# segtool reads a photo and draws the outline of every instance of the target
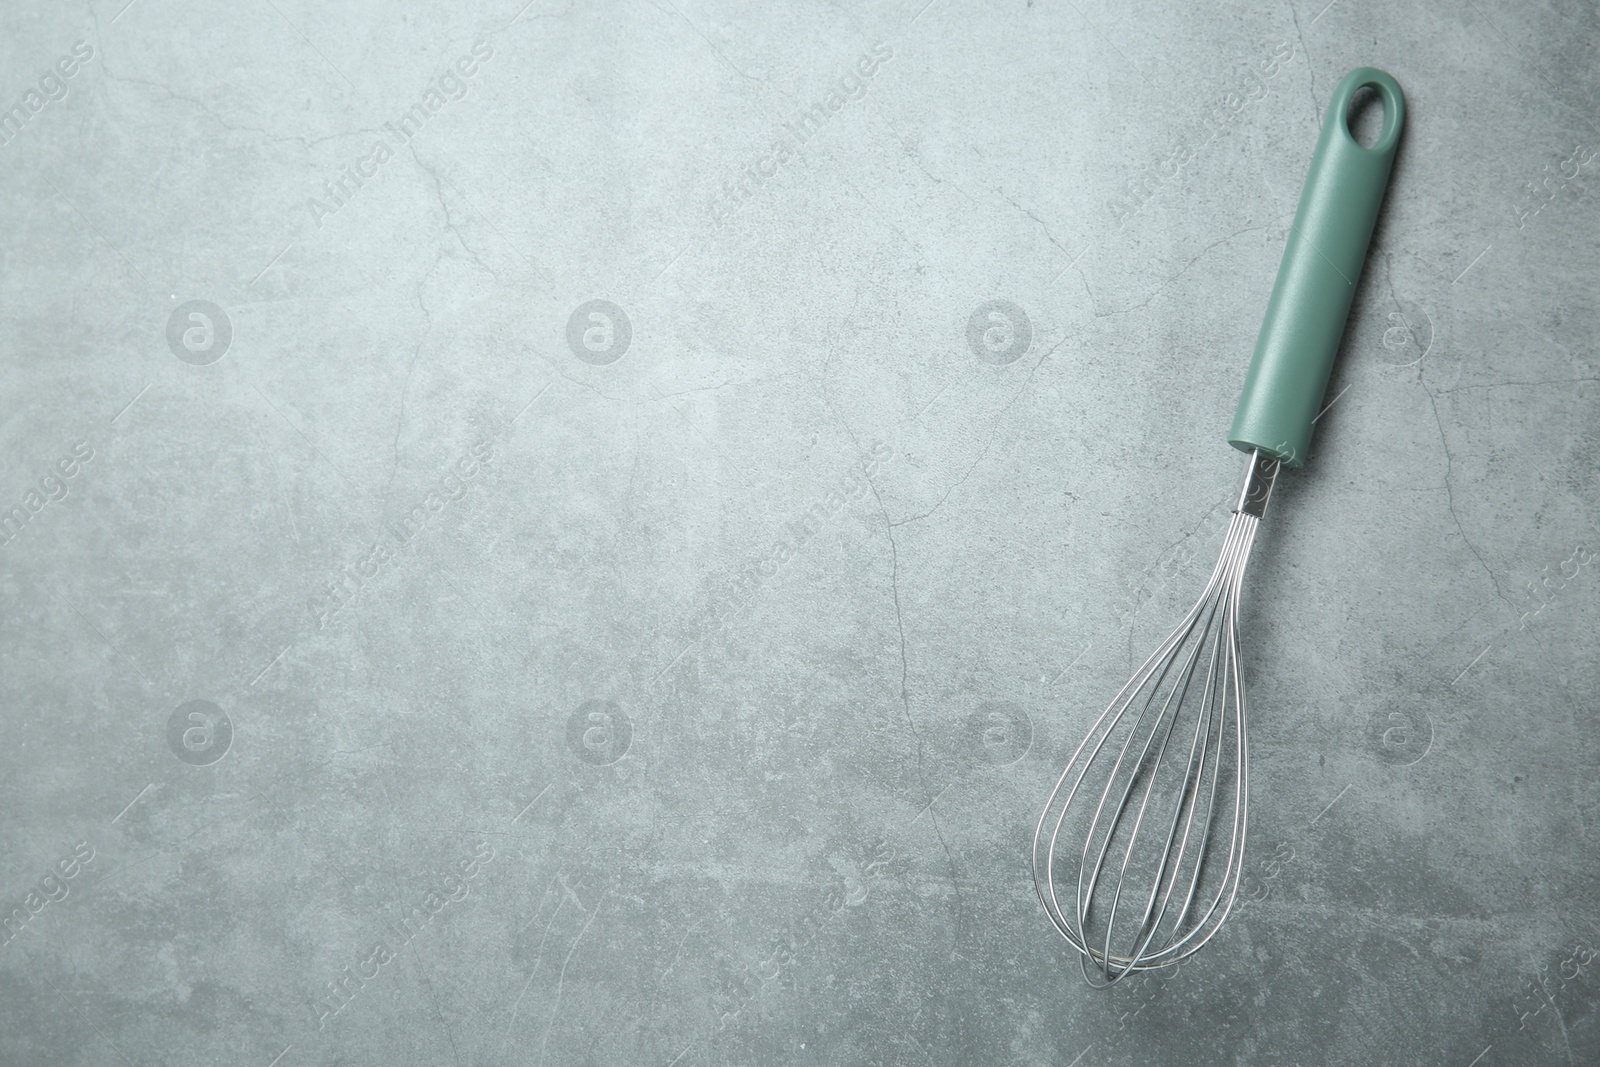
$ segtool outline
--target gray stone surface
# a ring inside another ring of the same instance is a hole
[[[13,3],[0,13],[0,105],[22,107],[1,145],[0,506],[27,519],[0,550],[0,915],[0,1061],[7,1065],[702,1065],[1541,1064],[1600,1062],[1598,666],[1600,455],[1596,353],[1600,16],[1591,2],[981,2],[749,5],[727,1],[431,3]],[[1254,790],[1246,901],[1208,952],[1170,977],[1094,994],[1034,900],[1025,849],[1044,792],[1092,717],[1200,588],[1243,465],[1223,440],[1328,94],[1349,67],[1389,69],[1408,92],[1410,125],[1309,467],[1282,479],[1246,583]]]

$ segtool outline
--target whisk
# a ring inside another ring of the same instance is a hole
[[[1032,858],[1036,891],[1054,927],[1080,954],[1084,976],[1091,986],[1107,987],[1132,973],[1170,966],[1190,958],[1214,937],[1234,906],[1243,867],[1249,807],[1246,705],[1238,620],[1242,581],[1254,539],[1280,467],[1302,466],[1383,198],[1404,119],[1403,95],[1393,77],[1373,68],[1357,68],[1342,79],[1329,104],[1229,437],[1230,444],[1249,454],[1245,477],[1216,565],[1199,601],[1104,710],[1057,780],[1036,825]],[[1376,90],[1384,109],[1384,125],[1373,147],[1362,147],[1348,128],[1351,102],[1362,89]]]

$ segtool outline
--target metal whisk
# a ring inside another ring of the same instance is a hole
[[[1278,461],[1255,450],[1218,561],[1198,602],[1105,710],[1064,769],[1041,814],[1034,838],[1034,878],[1041,899],[1054,925],[1083,956],[1085,976],[1092,985],[1108,985],[1132,971],[1174,964],[1194,954],[1214,936],[1234,904],[1241,872],[1248,813],[1248,751],[1238,618],[1240,590],[1251,547],[1278,468]],[[1075,857],[1074,893],[1064,911],[1053,876],[1064,829],[1070,842],[1083,841]],[[1225,834],[1228,847],[1220,865],[1206,845]],[[1111,759],[1109,773],[1090,779],[1100,760]]]
[[[1403,96],[1393,77],[1370,67],[1347,74],[1333,94],[1228,439],[1249,456],[1246,476],[1215,568],[1198,602],[1104,710],[1061,774],[1035,826],[1032,860],[1036,891],[1054,927],[1080,953],[1085,979],[1094,987],[1106,987],[1134,972],[1178,964],[1212,941],[1235,904],[1243,866],[1249,806],[1247,722],[1238,619],[1241,585],[1256,532],[1280,466],[1302,467],[1382,201],[1404,119]],[[1384,106],[1384,129],[1371,149],[1358,144],[1347,124],[1352,100],[1361,89],[1376,90]]]

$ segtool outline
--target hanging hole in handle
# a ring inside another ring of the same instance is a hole
[[[1382,94],[1373,85],[1365,85],[1356,90],[1346,111],[1345,122],[1351,137],[1362,147],[1369,150],[1374,149],[1383,137],[1386,116]]]

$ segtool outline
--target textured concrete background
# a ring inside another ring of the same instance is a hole
[[[1592,2],[901,2],[745,6],[728,0],[447,4],[103,1],[7,6],[0,18],[1,193],[0,504],[12,521],[0,550],[0,1063],[70,1065],[1421,1064],[1451,1066],[1600,1062],[1600,745],[1594,725],[1600,676],[1600,370],[1596,369],[1600,15]],[[1089,720],[1200,589],[1244,464],[1223,441],[1328,94],[1348,68],[1387,68],[1408,92],[1410,124],[1309,466],[1282,479],[1246,584],[1255,802],[1245,902],[1212,948],[1177,974],[1094,994],[1034,900],[1025,848],[1039,804]]]

